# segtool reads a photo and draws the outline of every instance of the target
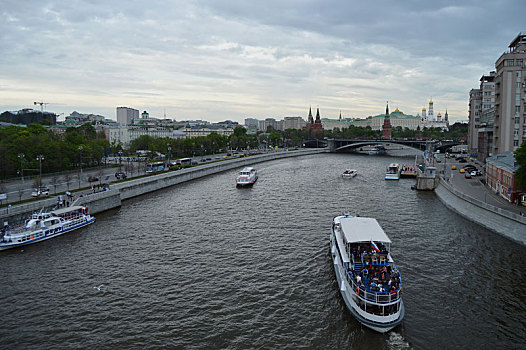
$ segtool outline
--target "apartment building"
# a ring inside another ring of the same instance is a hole
[[[512,41],[508,47],[508,51],[503,53],[496,62],[495,91],[495,108],[493,138],[493,154],[496,155],[503,152],[516,150],[526,138],[526,113],[525,109],[526,75],[526,34],[521,33]]]

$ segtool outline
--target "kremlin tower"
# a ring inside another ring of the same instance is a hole
[[[428,117],[428,121],[435,121],[433,113],[433,103],[432,98],[429,102]]]
[[[386,113],[384,119],[384,123],[382,127],[382,139],[391,139],[391,131],[392,127],[390,121],[390,117],[388,103],[387,101],[386,109]]]
[[[311,108],[309,108],[309,114],[307,123],[304,129],[308,130],[312,130],[313,135],[314,133],[323,132],[323,127],[318,107],[317,110],[316,119],[314,120],[312,115]]]

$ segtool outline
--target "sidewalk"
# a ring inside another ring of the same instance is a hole
[[[526,216],[526,207],[511,203],[504,198],[495,193],[491,188],[482,182],[485,176],[477,176],[467,180],[464,176],[464,173],[460,173],[459,169],[468,164],[474,165],[478,169],[484,172],[484,169],[479,165],[471,162],[465,163],[461,163],[448,159],[448,162],[442,166],[440,164],[436,169],[440,171],[445,170],[443,175],[450,185],[460,192],[475,199],[480,201],[508,211],[514,213]],[[450,170],[453,165],[457,165],[457,170]]]

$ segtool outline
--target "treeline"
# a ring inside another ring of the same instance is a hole
[[[36,156],[43,155],[42,174],[78,169],[81,163],[83,168],[100,165],[105,156],[122,154],[127,155],[135,154],[137,150],[149,150],[153,157],[155,153],[170,154],[171,159],[211,154],[231,149],[238,150],[274,147],[301,147],[306,140],[329,138],[379,138],[382,132],[366,127],[351,126],[347,128],[314,133],[310,130],[288,129],[282,132],[269,127],[266,131],[250,134],[242,127],[235,128],[232,135],[226,136],[213,133],[205,137],[179,139],[163,138],[155,138],[144,135],[132,141],[126,150],[119,144],[109,144],[103,132],[97,133],[91,124],[86,124],[80,127],[68,129],[64,135],[58,135],[38,124],[31,124],[27,127],[10,126],[0,130],[0,178],[4,179],[21,175],[17,172],[23,167],[25,175],[39,175],[39,162]],[[424,138],[440,139],[465,140],[467,133],[467,124],[455,123],[446,133],[440,128],[424,128],[421,132]],[[395,127],[392,131],[392,138],[415,138],[415,131],[407,128]]]
[[[79,168],[80,161],[83,167],[99,165],[109,145],[103,133],[97,133],[91,124],[86,124],[78,128],[72,128],[67,130],[64,135],[58,135],[39,124],[31,124],[26,127],[11,126],[0,129],[0,177],[4,179],[20,175],[19,171],[23,168],[24,175],[39,175],[40,167],[40,162],[37,157],[42,156],[42,173],[50,173]]]

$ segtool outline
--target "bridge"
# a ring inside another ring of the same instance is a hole
[[[437,140],[426,140],[404,139],[363,139],[357,138],[355,139],[327,139],[328,146],[331,152],[351,152],[361,147],[368,145],[379,145],[396,144],[408,147],[422,151],[434,152],[438,150],[442,153],[452,146],[459,145],[460,142],[449,140],[445,141]]]

